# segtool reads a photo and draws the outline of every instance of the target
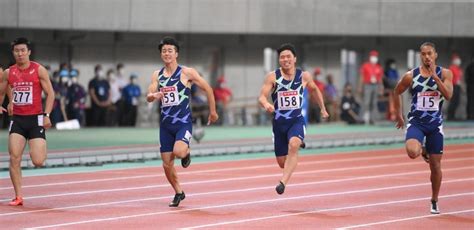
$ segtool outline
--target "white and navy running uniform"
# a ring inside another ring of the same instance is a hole
[[[182,141],[189,145],[192,135],[192,119],[190,105],[190,98],[191,90],[181,82],[181,74],[182,70],[181,66],[178,66],[175,72],[169,77],[164,75],[164,68],[161,69],[158,76],[159,89],[164,95],[159,104],[160,112],[160,152],[172,152],[175,141]]]
[[[406,140],[411,139],[416,139],[423,144],[423,140],[426,138],[425,146],[428,153],[437,154],[442,154],[443,150],[443,136],[444,136],[442,124],[443,120],[442,113],[442,106],[445,99],[444,98],[438,88],[438,86],[432,76],[422,76],[419,67],[412,70],[413,76],[413,81],[411,87],[412,98],[410,111],[408,114],[408,121],[406,135]],[[437,65],[436,70],[437,75],[442,79],[442,67],[438,66]]]
[[[297,69],[294,77],[292,81],[285,80],[281,73],[280,69],[275,70],[276,79],[273,92],[271,96],[274,104],[275,112],[274,117],[272,122],[273,126],[273,138],[275,154],[277,156],[286,156],[288,153],[288,146],[290,138],[297,137],[303,141],[305,134],[305,122],[301,112],[301,107],[303,100],[303,93],[304,89],[302,80],[303,72],[301,69]]]

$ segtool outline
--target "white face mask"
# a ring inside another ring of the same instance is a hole
[[[393,63],[391,64],[390,65],[391,70],[392,69],[396,69],[396,65],[397,64]]]
[[[452,62],[454,65],[460,66],[461,64],[461,59],[459,58],[454,59]]]
[[[369,61],[371,62],[369,63],[376,64],[378,61],[378,57],[376,56],[370,56]]]
[[[97,76],[100,77],[104,77],[104,71],[102,70],[98,70],[97,72]]]

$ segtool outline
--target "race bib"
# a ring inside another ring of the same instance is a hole
[[[277,98],[278,102],[278,106],[279,110],[286,110],[299,109],[300,107],[299,92],[294,90],[295,91],[288,91],[278,92],[278,96]]]
[[[13,88],[13,103],[18,106],[27,105],[31,105],[33,102],[33,87],[31,86],[17,86]]]
[[[179,97],[178,93],[177,88],[176,86],[168,86],[160,88],[160,92],[162,92],[164,96],[163,97],[161,101],[162,103],[162,107],[166,107],[179,105]]]
[[[416,109],[420,111],[438,111],[439,109],[440,97],[440,93],[435,91],[431,91],[429,92],[419,92],[417,95],[417,105]]]

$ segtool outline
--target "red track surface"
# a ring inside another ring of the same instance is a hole
[[[179,208],[170,208],[166,205],[172,198],[173,192],[166,180],[160,167],[103,171],[99,172],[25,177],[24,182],[25,205],[21,207],[10,207],[6,205],[13,192],[8,179],[1,179],[0,196],[0,229],[35,228],[90,229],[104,228],[111,229],[174,229],[178,228],[245,229],[295,229],[348,228],[399,229],[414,228],[437,229],[474,229],[474,144],[447,146],[443,162],[443,184],[439,202],[442,215],[429,215],[430,186],[428,165],[420,159],[410,160],[402,149],[354,152],[345,154],[313,155],[300,157],[300,163],[288,186],[284,195],[278,196],[274,189],[282,173],[273,158],[197,164],[187,169],[178,168],[181,183],[187,195]]]

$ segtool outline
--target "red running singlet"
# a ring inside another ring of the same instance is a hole
[[[42,98],[42,89],[41,85],[38,71],[40,65],[35,62],[30,62],[30,66],[25,69],[20,69],[16,64],[11,66],[9,70],[8,82],[12,89],[13,100],[13,115],[35,115],[43,113]]]

